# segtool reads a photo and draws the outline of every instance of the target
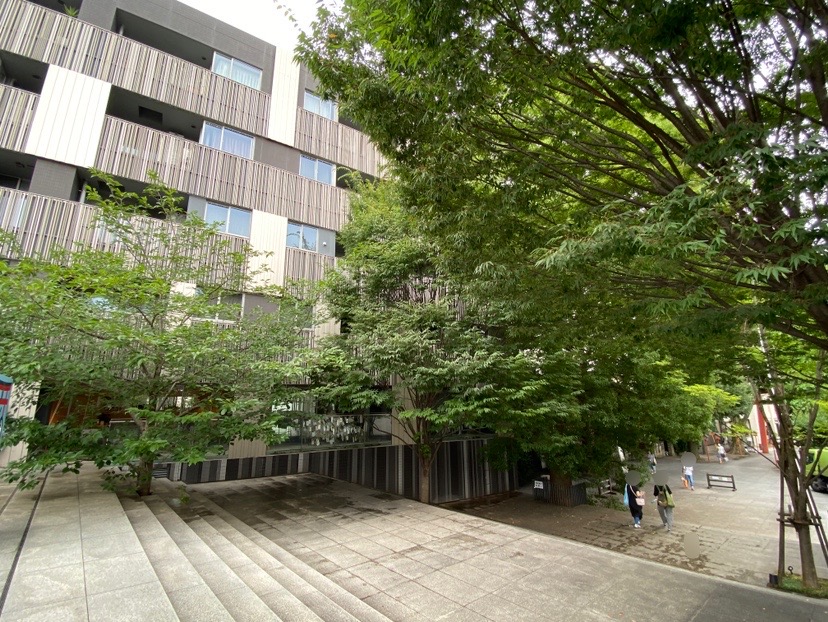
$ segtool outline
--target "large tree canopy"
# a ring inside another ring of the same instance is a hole
[[[519,317],[526,338],[531,339],[530,321],[548,303],[555,322],[574,322],[607,345],[606,317],[616,325],[624,315],[634,329],[644,315],[675,320],[677,338],[714,338],[716,358],[742,340],[757,340],[754,325],[769,329],[765,347],[782,333],[804,345],[816,405],[822,381],[821,351],[828,346],[828,271],[825,264],[824,230],[828,109],[825,66],[828,7],[822,0],[678,0],[629,0],[615,3],[598,0],[347,0],[339,14],[322,11],[312,34],[305,37],[299,56],[388,158],[420,223],[434,234],[443,257],[498,306]],[[775,441],[794,509],[792,521],[799,535],[805,581],[815,582],[805,491],[809,477],[795,463],[805,459],[817,410],[809,410],[810,425],[798,450],[793,443],[793,420],[779,374],[748,370],[755,357],[738,355],[748,374],[759,380],[778,407],[781,434]],[[571,310],[553,304],[561,291]],[[764,347],[765,363],[782,360]]]
[[[828,99],[825,86],[825,29],[828,11],[822,2],[721,2],[638,0],[616,3],[570,0],[506,3],[499,0],[413,1],[351,0],[340,14],[323,14],[300,56],[388,157],[449,251],[462,258],[473,252],[479,270],[495,271],[501,250],[521,235],[532,239],[539,265],[560,270],[594,268],[608,277],[615,291],[656,303],[659,310],[687,307],[717,311],[734,323],[752,319],[822,347],[828,344],[828,277],[821,248]]]

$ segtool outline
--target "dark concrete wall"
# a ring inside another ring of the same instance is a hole
[[[300,156],[300,152],[293,148],[265,138],[257,136],[255,139],[254,154],[254,160],[286,170],[293,173],[299,174]]]
[[[79,184],[76,166],[44,159],[38,159],[35,164],[29,189],[33,193],[69,200],[78,200]]]
[[[119,10],[164,27],[171,32],[171,36],[191,39],[215,50],[260,68],[263,72],[261,90],[270,92],[273,78],[275,50],[274,46],[214,18],[191,7],[172,0],[84,0],[78,17],[108,30],[114,30],[116,26],[116,15]]]
[[[182,481],[189,484],[311,472],[414,499],[418,498],[419,472],[417,457],[410,446],[395,445],[378,447],[363,447],[306,453],[300,462],[298,454],[275,455],[249,458],[213,460],[193,465],[176,463],[165,466],[167,476],[174,481]],[[442,503],[470,499],[513,491],[517,488],[516,471],[501,472],[493,471],[483,458],[482,449],[487,441],[480,439],[447,442],[443,444],[432,467],[431,476],[432,503]]]

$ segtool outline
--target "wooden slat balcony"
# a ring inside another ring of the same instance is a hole
[[[380,177],[385,161],[364,133],[298,107],[296,125],[295,146],[302,151],[375,177]]]
[[[27,139],[39,97],[33,93],[5,85],[0,85],[0,148],[18,152],[22,151]]]
[[[338,231],[345,223],[347,216],[347,192],[334,186],[318,182],[278,168],[208,147],[169,133],[161,132],[113,117],[106,117],[95,167],[114,175],[144,181],[148,170],[155,171],[165,183],[183,192],[206,198],[217,202],[276,214],[292,220]]]
[[[97,222],[98,207],[91,205],[0,187],[0,258],[19,259],[26,257],[38,257],[48,261],[61,261],[67,253],[86,248],[90,248],[117,253],[123,251],[121,242]],[[226,252],[217,252],[215,244],[227,244],[228,252],[243,253],[248,245],[245,239],[225,234],[217,233],[214,238],[215,242],[201,248],[191,248],[192,257],[204,262],[210,267],[212,279],[219,281],[224,279],[231,264],[225,262]],[[140,226],[150,229],[165,229],[171,234],[175,234],[177,223],[145,217],[139,217]]]
[[[60,66],[110,83],[114,85],[257,135],[267,135],[271,95],[236,82],[182,59],[83,21],[23,0],[0,0],[0,49],[39,61]]]

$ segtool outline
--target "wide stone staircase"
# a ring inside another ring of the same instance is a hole
[[[388,622],[388,618],[319,571],[200,494],[194,492],[188,504],[180,501],[178,488],[165,480],[155,480],[153,496],[143,499],[102,491],[98,474],[91,469],[79,474],[54,474],[47,478],[42,491],[18,492],[3,505],[0,520],[0,577],[3,581],[0,622],[28,620],[94,621],[263,621]]]

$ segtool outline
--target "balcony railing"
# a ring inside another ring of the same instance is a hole
[[[18,152],[23,151],[38,100],[38,95],[5,85],[0,85],[0,148]]]
[[[297,111],[295,146],[302,151],[373,176],[379,177],[384,160],[365,134],[354,129],[300,108]]]
[[[183,192],[207,198],[218,202],[276,214],[292,220],[338,231],[344,224],[347,214],[347,192],[336,187],[311,180],[275,167],[210,148],[172,134],[161,132],[112,117],[106,117],[95,167],[114,175],[144,181],[148,170],[155,171],[165,183]]]
[[[86,248],[90,248],[117,253],[122,251],[121,241],[97,223],[97,207],[90,205],[0,187],[0,235],[0,258],[19,259],[26,257],[38,257],[48,261],[59,261],[69,253]],[[228,271],[238,269],[234,263],[224,261],[228,253],[244,252],[246,245],[246,240],[233,236],[217,233],[214,238],[215,242],[201,248],[189,248],[193,258],[210,268],[208,277],[220,282],[230,275]],[[166,228],[172,235],[177,227],[176,223],[143,217],[138,219],[144,228]],[[215,243],[219,243],[223,246],[219,252]]]
[[[270,103],[269,94],[243,85],[179,58],[91,24],[22,0],[0,0],[0,49],[43,62],[56,65],[102,80],[131,91],[259,135],[267,135]]]

